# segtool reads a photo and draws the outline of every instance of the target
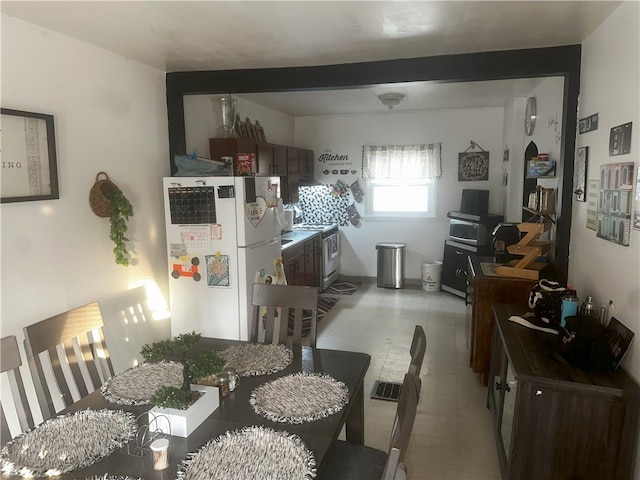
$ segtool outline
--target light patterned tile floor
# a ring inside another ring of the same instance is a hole
[[[449,293],[423,291],[419,285],[408,285],[404,288],[395,290],[378,288],[374,279],[364,282],[354,295],[341,295],[339,301],[319,324],[317,347],[367,352],[371,355],[371,363],[365,379],[365,444],[387,451],[392,422],[397,403],[370,399],[369,395],[376,380],[401,382],[409,363],[409,348],[415,325],[419,324],[426,330],[427,348],[421,374],[422,386],[417,415],[406,459],[409,480],[499,480],[500,473],[489,412],[486,408],[486,390],[469,368],[464,326],[465,308],[463,300]]]

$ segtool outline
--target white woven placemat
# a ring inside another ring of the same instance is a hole
[[[345,384],[325,374],[310,373],[302,372],[282,377],[262,385],[254,390],[251,395],[250,402],[257,413],[272,421],[276,422],[297,424],[314,421],[334,414],[342,410],[349,400],[349,391]]]
[[[194,453],[190,454],[179,466],[177,478],[181,480],[301,480],[313,479],[316,475],[314,455],[297,435],[260,426],[253,426],[228,432],[210,441]]]
[[[284,345],[276,344],[247,343],[249,344],[234,345],[221,352],[220,355],[225,361],[225,368],[234,368],[239,376],[250,376],[267,375],[275,373],[284,369],[292,362],[293,356],[293,352]]]
[[[138,478],[136,479],[132,477],[126,476],[118,476],[114,475],[104,474],[104,475],[88,477],[84,480],[142,480]]]
[[[26,477],[37,476],[54,476],[89,466],[122,447],[134,436],[137,429],[135,418],[130,412],[111,410],[83,410],[72,414],[60,416],[46,421],[30,431],[23,433],[5,445],[0,455],[2,471]]]
[[[123,405],[147,405],[151,396],[162,386],[182,387],[183,381],[183,365],[176,362],[160,362],[158,363],[144,363],[124,371],[110,378],[101,388],[103,396],[107,401]]]

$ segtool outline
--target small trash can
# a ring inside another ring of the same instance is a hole
[[[421,265],[422,271],[422,289],[426,291],[439,291],[441,287],[441,280],[442,262],[438,261],[423,261]]]
[[[404,261],[406,244],[402,243],[376,243],[377,255],[377,286],[383,288],[392,288],[397,289],[404,288],[405,278],[404,279],[405,272]]]

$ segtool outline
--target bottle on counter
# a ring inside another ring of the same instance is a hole
[[[568,317],[577,315],[578,311],[579,300],[577,296],[576,292],[570,285],[565,294],[562,298],[561,309],[561,313],[560,326],[564,328],[566,325],[566,318]]]
[[[587,296],[585,301],[582,304],[580,310],[580,315],[583,317],[589,316],[594,315],[592,316],[597,316],[596,306],[593,302],[592,296]]]

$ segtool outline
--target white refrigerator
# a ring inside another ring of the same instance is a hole
[[[208,337],[248,340],[252,314],[251,299],[252,284],[274,275],[275,261],[281,254],[280,239],[281,225],[275,212],[279,202],[280,177],[228,177],[169,177],[163,178],[172,335],[194,331]]]

